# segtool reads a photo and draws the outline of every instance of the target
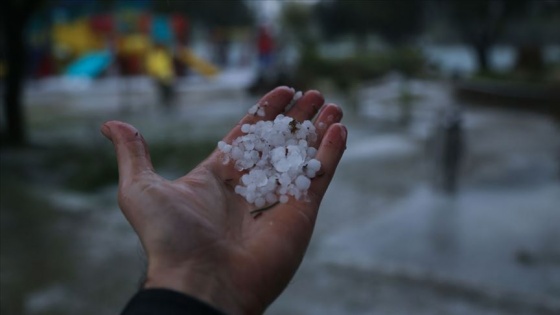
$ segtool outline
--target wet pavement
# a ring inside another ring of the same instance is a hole
[[[560,309],[560,173],[559,167],[560,133],[558,124],[541,115],[465,106],[464,114],[467,149],[456,196],[442,194],[432,183],[439,169],[434,165],[430,142],[433,137],[433,125],[439,110],[456,102],[442,82],[410,81],[411,92],[418,96],[413,106],[411,123],[406,126],[399,124],[399,108],[395,97],[399,82],[389,79],[381,85],[360,90],[361,102],[358,114],[347,113],[345,120],[349,129],[348,148],[322,206],[314,235],[304,262],[286,292],[268,309],[267,314],[557,314]],[[141,249],[135,236],[116,206],[115,185],[87,193],[45,185],[41,181],[27,182],[13,190],[3,190],[14,183],[2,174],[2,192],[19,192],[19,198],[2,198],[2,218],[1,291],[2,311],[12,314],[97,314],[118,312],[137,288],[144,266]],[[42,90],[41,95],[28,92],[30,120],[34,127],[32,137],[38,142],[59,141],[86,142],[106,151],[112,149],[98,134],[98,124],[112,117],[130,121],[141,130],[150,144],[165,140],[179,145],[183,142],[203,138],[217,141],[255,101],[226,79],[214,84],[188,82],[191,86],[204,85],[207,93],[188,87],[181,93],[180,106],[172,114],[163,112],[153,105],[155,96],[148,90],[142,97],[127,96],[130,107],[123,107],[117,93],[102,93],[86,98],[83,93]],[[8,165],[22,153],[2,152],[2,168]],[[167,177],[179,176],[183,170],[165,169]],[[344,105],[336,95],[327,93],[326,98]],[[150,83],[140,80],[135,85],[141,90]],[[110,88],[97,86],[102,92]],[[27,200],[23,207],[19,200]]]
[[[360,109],[366,118],[350,122],[348,148],[322,208],[308,256],[289,289],[270,310],[271,314],[557,314],[560,310],[560,189],[558,155],[560,146],[558,126],[546,118],[532,114],[466,107],[464,115],[467,143],[467,151],[461,175],[460,188],[456,196],[448,196],[435,189],[432,178],[437,170],[430,161],[429,143],[432,132],[430,126],[440,109],[455,102],[442,86],[429,82],[412,82],[412,90],[424,96],[416,105],[413,124],[403,130],[382,131],[372,125],[387,124],[386,116],[397,122],[398,111],[386,102],[395,86],[389,82],[383,86],[364,91],[366,100]]]

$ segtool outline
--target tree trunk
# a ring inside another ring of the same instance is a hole
[[[479,72],[486,72],[490,70],[488,56],[489,49],[489,45],[488,45],[481,43],[477,43],[479,44],[474,44],[474,49],[475,51],[478,68]]]
[[[24,75],[25,52],[24,39],[24,30],[29,13],[24,10],[13,9],[3,16],[4,24],[2,28],[5,48],[7,53],[7,72],[5,84],[4,105],[7,127],[5,141],[10,145],[24,145],[27,141],[23,107],[22,102],[22,91]]]
[[[517,54],[515,62],[515,70],[522,73],[531,74],[540,74],[545,68],[545,63],[543,59],[543,54],[541,46],[535,44],[531,45],[521,45],[517,47]]]

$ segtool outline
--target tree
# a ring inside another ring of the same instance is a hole
[[[283,36],[289,36],[299,43],[302,44],[308,41],[313,40],[311,32],[313,27],[312,20],[312,7],[304,3],[290,2],[284,5],[281,13],[280,20],[283,30],[286,34]]]
[[[4,59],[6,63],[5,92],[3,96],[3,108],[6,118],[6,126],[5,135],[2,135],[2,141],[9,145],[20,146],[26,144],[27,138],[24,110],[21,96],[23,88],[27,51],[25,41],[25,32],[28,25],[34,14],[45,8],[49,5],[57,4],[66,6],[83,7],[84,4],[73,0],[3,0],[0,12],[1,16],[0,29],[0,58]],[[114,0],[100,0],[99,3],[106,6],[113,4]]]
[[[488,55],[490,49],[500,38],[508,22],[523,14],[530,4],[536,2],[531,0],[480,0],[458,1],[445,1],[441,0],[439,3],[442,11],[447,18],[450,25],[458,34],[464,42],[471,46],[474,50],[479,70],[484,71],[490,70]]]
[[[5,139],[6,143],[12,145],[23,145],[26,141],[26,132],[24,114],[21,98],[24,75],[25,55],[24,33],[27,23],[34,11],[36,11],[43,2],[42,0],[12,0],[3,2],[2,16],[1,35],[2,33],[1,41],[2,53],[5,57],[7,70],[5,81],[5,88],[3,108],[5,112],[7,125]]]
[[[393,45],[398,45],[402,44],[421,31],[422,21],[422,2],[418,0],[402,1],[381,0],[369,1],[326,0],[321,2],[317,5],[317,15],[320,23],[325,34],[331,37],[349,34],[355,36],[359,44],[363,44],[367,35],[374,33],[379,35],[387,42]]]
[[[531,77],[536,76],[542,76],[548,69],[545,64],[545,59],[543,55],[543,46],[549,43],[556,43],[560,42],[560,36],[557,30],[560,29],[560,2],[556,1],[532,1],[528,6],[526,12],[518,17],[508,25],[504,35],[504,39],[517,47],[517,52],[514,70],[518,75]]]
[[[344,71],[350,71],[358,69],[353,75],[336,75],[334,78],[337,86],[348,95],[348,102],[357,111],[359,106],[357,90],[357,83],[365,78],[364,73],[371,77],[373,72],[363,71],[365,69],[373,69],[372,64],[379,64],[379,60],[371,61],[372,53],[364,53],[367,42],[367,36],[374,34],[378,36],[391,46],[391,51],[385,55],[390,58],[384,58],[385,64],[401,73],[400,86],[399,92],[402,96],[397,103],[401,106],[402,120],[405,125],[410,119],[411,103],[412,99],[409,95],[407,78],[412,73],[411,69],[417,69],[419,64],[415,62],[410,68],[403,58],[399,63],[394,61],[411,54],[406,46],[412,39],[422,31],[424,13],[423,0],[398,1],[390,0],[359,1],[341,0],[324,0],[317,5],[316,11],[319,22],[325,35],[332,38],[347,35],[353,36],[360,51],[358,55],[343,61],[340,73]]]
[[[226,27],[245,26],[251,24],[253,21],[252,13],[245,2],[241,0],[215,0],[211,1],[153,1],[153,10],[165,13],[175,13],[179,12],[187,15],[194,21],[217,27]]]

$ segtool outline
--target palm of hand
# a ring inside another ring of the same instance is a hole
[[[232,191],[241,174],[230,165],[223,165],[217,150],[187,175],[175,181],[169,181],[157,175],[152,168],[147,147],[143,139],[131,126],[117,122],[105,123],[103,133],[115,143],[119,165],[119,206],[139,236],[148,257],[148,269],[146,287],[160,287],[174,289],[200,298],[220,308],[235,313],[260,313],[282,291],[295,272],[303,257],[312,232],[319,204],[332,176],[345,146],[345,129],[338,123],[342,116],[340,109],[334,105],[323,106],[315,123],[323,122],[328,128],[319,129],[319,150],[317,158],[322,162],[324,176],[315,179],[309,191],[309,202],[292,200],[286,204],[279,204],[258,219],[248,213],[255,209]],[[324,102],[318,92],[310,91],[287,114],[299,120],[311,119]],[[273,117],[285,108],[294,93],[286,88],[278,88],[266,95],[259,103],[269,105],[267,116]],[[223,139],[228,142],[241,134],[239,125]],[[259,118],[249,114],[240,123],[253,122]]]

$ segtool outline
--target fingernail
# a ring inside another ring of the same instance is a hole
[[[347,136],[347,130],[346,126],[342,125],[341,126],[341,136],[343,140],[346,140]]]
[[[101,128],[101,132],[107,139],[112,140],[111,135],[111,131],[109,127],[105,124],[103,124]]]

